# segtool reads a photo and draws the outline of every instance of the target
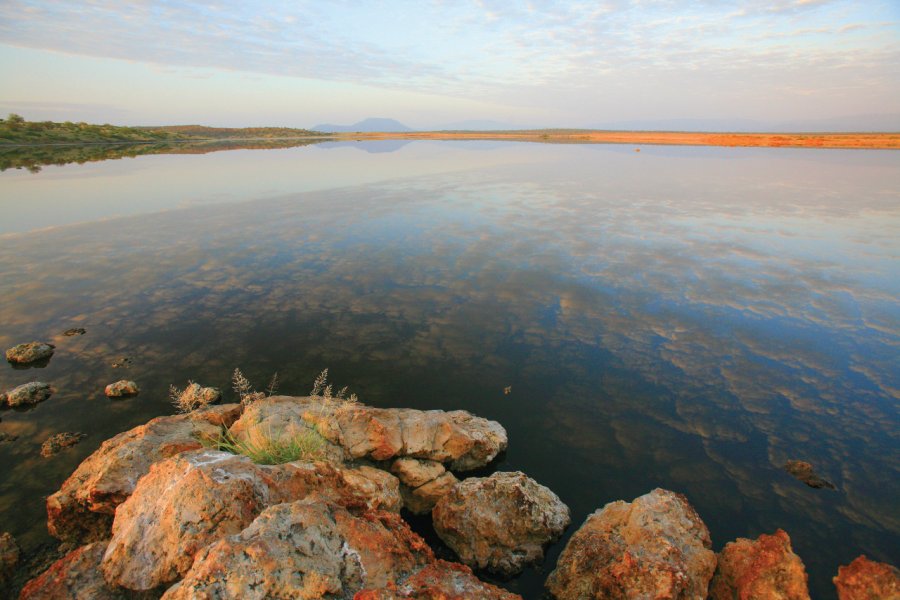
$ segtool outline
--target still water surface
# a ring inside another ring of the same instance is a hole
[[[31,411],[3,411],[0,430],[20,438],[0,445],[0,530],[11,531],[28,551],[47,541],[43,500],[102,440],[160,414],[170,414],[166,388],[192,380],[226,389],[235,366],[261,387],[277,370],[283,394],[305,394],[322,368],[370,405],[469,410],[506,426],[511,445],[495,469],[521,470],[556,492],[573,511],[573,525],[541,565],[502,585],[534,599],[569,535],[594,509],[662,487],[685,493],[710,528],[715,551],[738,536],[754,537],[783,527],[807,566],[813,598],[834,597],[830,578],[856,555],[900,563],[900,276],[900,152],[758,149],[552,145],[478,142],[374,142],[137,158],[0,173],[0,347],[35,339],[57,343],[57,353],[43,370],[0,369],[0,388],[38,379],[54,384],[58,393]],[[809,489],[780,468],[791,458],[809,460],[838,490]],[[50,459],[39,457],[40,442],[60,430],[88,433],[83,443]],[[123,377],[138,381],[143,393],[124,402],[105,399],[103,386]],[[134,360],[127,370],[110,366],[125,355]],[[66,338],[62,331],[84,326],[86,335]]]

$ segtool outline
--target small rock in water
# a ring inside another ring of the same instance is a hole
[[[8,442],[12,442],[18,439],[18,435],[14,435],[4,432],[0,432],[0,443]]]
[[[21,385],[0,395],[0,406],[16,407],[21,406],[33,405],[48,399],[53,393],[51,386],[48,384],[40,382],[30,382]]]
[[[807,584],[807,575],[802,560],[793,552],[788,534],[779,528],[773,535],[762,534],[755,540],[740,538],[727,544],[718,555],[717,567],[709,587],[709,600],[732,600],[736,598],[777,598],[781,600],[810,600]]]
[[[63,335],[69,337],[79,335],[83,335],[86,333],[86,329],[82,328],[71,328],[62,333]]]
[[[87,437],[86,434],[78,432],[64,432],[53,435],[43,442],[41,449],[41,456],[46,457],[52,456],[64,449],[75,445],[80,442],[83,438]]]
[[[135,396],[141,391],[135,382],[127,380],[120,380],[106,386],[105,391],[106,396],[111,398],[130,397]]]
[[[872,561],[861,555],[848,565],[839,567],[837,576],[832,579],[837,589],[839,600],[871,600],[876,599],[897,600],[900,596],[900,570],[889,564]]]
[[[110,364],[114,368],[126,368],[130,367],[134,360],[130,357],[122,357],[115,360]]]
[[[805,461],[795,460],[790,460],[784,465],[784,469],[790,474],[807,485],[813,488],[820,489],[824,488],[834,490],[836,488],[834,484],[815,473],[811,464]]]
[[[5,354],[7,361],[15,365],[21,365],[44,366],[53,354],[55,345],[35,341],[34,342],[19,344],[7,350]],[[45,364],[34,364],[36,363],[43,363]]]
[[[14,572],[19,559],[19,548],[13,536],[9,532],[4,532],[0,534],[0,587],[2,587],[11,577]]]

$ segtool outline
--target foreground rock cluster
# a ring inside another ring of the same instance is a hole
[[[238,404],[216,406],[186,414],[158,418],[105,441],[46,502],[50,533],[76,548],[23,588],[20,599],[89,598],[163,598],[167,600],[248,598],[353,598],[365,600],[486,598],[507,600],[520,597],[478,579],[472,568],[510,576],[543,559],[546,546],[559,538],[570,522],[570,510],[552,491],[519,472],[497,472],[488,477],[466,477],[466,472],[488,466],[507,446],[507,433],[500,424],[464,412],[380,409],[324,399],[279,396],[257,401],[245,407]],[[716,556],[706,527],[684,496],[658,488],[630,502],[613,502],[592,514],[572,536],[547,581],[548,591],[560,600],[591,598],[767,598],[808,599],[804,564],[793,552],[786,532],[731,542]],[[224,438],[232,445],[285,444],[300,434],[322,436],[313,456],[279,465],[220,450]],[[856,561],[835,579],[841,598],[858,598],[870,586],[897,590],[897,571],[888,565]],[[437,535],[457,554],[462,564],[437,559],[429,545],[399,516],[402,507],[419,514],[431,514]]]

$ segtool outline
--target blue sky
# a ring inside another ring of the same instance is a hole
[[[370,116],[393,117],[421,129],[472,119],[488,119],[519,126],[585,126],[622,121],[689,119],[784,121],[900,112],[900,3],[893,1],[812,0],[675,2],[671,1],[518,2],[481,0],[231,2],[0,0],[0,112],[17,111],[30,118],[100,121],[128,124],[197,123],[216,125],[271,125],[310,126],[320,122],[350,123]]]

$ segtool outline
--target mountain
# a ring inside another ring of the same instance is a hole
[[[312,128],[314,131],[327,132],[411,132],[413,129],[393,119],[383,118],[368,118],[351,125],[319,124]]]

